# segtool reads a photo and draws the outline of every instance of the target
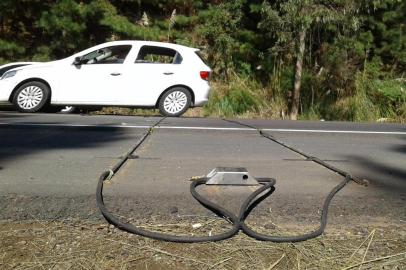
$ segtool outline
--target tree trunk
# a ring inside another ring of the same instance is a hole
[[[294,89],[291,98],[290,103],[290,107],[289,118],[292,120],[297,120],[299,107],[300,98],[301,82],[303,63],[305,48],[306,29],[302,27],[302,29],[299,33],[299,42],[297,48],[297,57],[296,61],[295,72]]]

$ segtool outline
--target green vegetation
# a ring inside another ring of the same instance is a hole
[[[212,98],[204,109],[204,114],[213,116],[368,121],[406,121],[406,2],[397,0],[352,1],[346,0],[278,0],[274,1],[252,0],[212,0],[208,1],[196,0],[187,1],[179,0],[153,1],[131,0],[124,1],[112,0],[61,0],[57,1],[45,0],[18,1],[4,0],[0,2],[0,63],[24,60],[44,61],[61,58],[88,47],[110,40],[131,39],[166,41],[202,48],[207,59],[214,71]]]

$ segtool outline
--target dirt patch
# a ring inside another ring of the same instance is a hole
[[[180,244],[161,242],[124,233],[105,223],[100,223],[77,221],[61,222],[37,221],[20,222],[12,221],[4,221],[0,223],[0,269],[7,269],[360,269],[396,269],[406,269],[406,226],[387,226],[381,225],[365,227],[358,226],[344,229],[329,228],[324,236],[306,242],[291,244],[279,244],[256,241],[242,234],[223,242],[196,244]],[[169,219],[162,225],[157,219],[139,220],[135,223],[143,223],[144,227],[152,230],[193,235],[201,235],[228,226],[215,219],[209,220],[195,218],[191,224],[180,220],[173,224]],[[276,228],[269,224],[261,225],[252,223],[259,230],[265,230],[283,234],[292,230],[296,232],[304,231],[306,228],[288,224],[282,229]]]

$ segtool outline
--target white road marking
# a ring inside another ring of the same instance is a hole
[[[291,129],[263,129],[264,131],[283,132],[293,132],[312,133],[335,133],[354,134],[375,134],[394,135],[406,135],[406,132],[402,132],[380,131],[365,131],[337,130],[309,130]]]
[[[120,125],[98,124],[100,125],[90,124],[80,124],[44,123],[20,123],[17,122],[13,123],[0,123],[0,126],[20,126],[43,127],[78,127],[101,128],[112,128],[135,129],[147,129],[151,127],[147,125],[132,125],[124,123]],[[402,135],[406,135],[406,132],[394,131],[366,131],[344,130],[338,130],[296,129],[274,129],[266,128],[262,131],[275,132],[281,132],[304,133],[330,133],[353,134],[361,134]],[[252,128],[211,127],[179,126],[156,126],[155,129],[167,129],[190,130],[206,130],[229,131],[256,131]]]

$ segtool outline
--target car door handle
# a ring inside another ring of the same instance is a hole
[[[173,72],[165,72],[162,74],[167,75],[173,75],[175,73]]]
[[[120,76],[121,74],[122,73],[115,72],[110,74],[112,76]]]

